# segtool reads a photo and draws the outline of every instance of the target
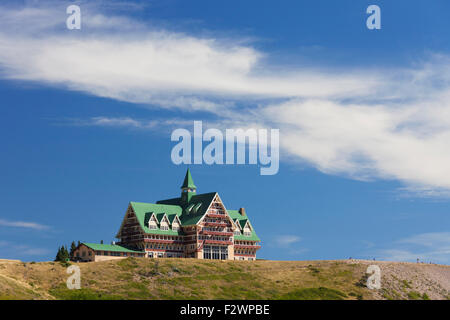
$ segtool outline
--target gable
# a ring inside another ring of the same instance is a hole
[[[257,235],[256,234],[254,229],[251,225],[250,219],[249,219],[247,215],[243,216],[238,210],[228,210],[228,212],[230,216],[233,220],[234,221],[238,220],[239,226],[240,227],[242,231],[247,223],[249,224],[251,231],[251,235],[249,236],[239,235],[235,235],[234,238],[236,240],[246,240],[257,241],[261,241]]]
[[[129,205],[126,212],[124,217],[122,220],[119,230],[116,235],[116,238],[119,238],[121,233],[122,233],[123,228],[126,223],[128,219],[132,219],[134,218],[141,229],[142,229],[142,227],[139,223],[131,204],[129,204]]]
[[[169,216],[178,216],[182,214],[182,209],[180,206],[160,204],[142,203],[135,202],[131,202],[130,204],[134,211],[137,219],[141,227],[145,233],[159,234],[170,235],[179,235],[181,232],[168,229],[170,230],[149,229],[148,222],[151,218],[153,215],[159,224],[162,221],[167,221],[168,224],[170,224]]]
[[[183,226],[186,225],[194,225],[198,223],[205,214],[213,200],[217,192],[213,192],[211,193],[201,194],[192,196],[188,206],[184,209],[182,214],[179,218]]]

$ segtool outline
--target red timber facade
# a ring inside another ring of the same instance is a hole
[[[196,195],[196,189],[191,174],[188,168],[182,188],[181,197],[149,203],[130,202],[119,231],[116,236],[120,246],[145,253],[145,257],[151,258],[170,257],[231,260],[255,260],[257,250],[261,248],[260,240],[256,234],[244,209],[234,210],[227,210],[217,192]]]

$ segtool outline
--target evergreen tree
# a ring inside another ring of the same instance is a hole
[[[70,253],[69,256],[70,254],[70,259],[73,259],[74,255],[74,252],[76,248],[75,242],[73,241],[72,241],[70,249]]]
[[[103,244],[103,240],[101,240],[100,243]]]
[[[60,261],[67,261],[65,260],[69,259],[69,251],[67,250],[67,246],[63,246],[65,247],[62,247],[62,260]]]
[[[58,248],[58,250],[54,261],[61,261],[61,248]]]

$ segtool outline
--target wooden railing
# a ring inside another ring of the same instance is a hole
[[[209,244],[218,244],[231,245],[234,243],[231,241],[226,241],[214,240],[206,239],[205,238],[204,243]]]
[[[221,231],[217,230],[219,231],[203,230],[202,230],[198,233],[200,234],[209,235],[226,236],[232,236],[233,234],[233,232]]]
[[[234,244],[234,247],[237,248],[249,248],[260,249],[261,247],[261,245],[246,245],[238,244]]]

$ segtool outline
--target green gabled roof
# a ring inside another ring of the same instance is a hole
[[[108,251],[121,252],[141,253],[143,253],[143,251],[130,250],[130,249],[123,247],[119,245],[100,244],[94,243],[87,243],[83,242],[82,244],[83,244],[90,248],[94,250]]]
[[[167,214],[164,212],[160,213],[157,213],[156,216],[158,223],[161,223],[164,216],[165,215]]]
[[[192,196],[191,200],[190,200],[189,204],[194,204],[194,207],[200,203],[202,204],[195,213],[192,209],[189,214],[185,212],[180,216],[180,220],[182,223],[182,225],[193,225],[197,223],[203,216],[217,193],[212,191],[211,193],[201,194]]]
[[[167,214],[167,216],[169,220],[170,224],[172,224],[174,220],[177,215],[178,214]]]
[[[170,205],[181,206],[181,198],[177,197],[179,198],[174,198],[170,199],[162,200],[157,201],[156,204],[161,204]]]
[[[189,188],[196,189],[196,187],[194,183],[189,169],[187,169],[186,175],[182,187],[181,185],[182,190],[184,188]]]
[[[205,213],[217,193],[216,192],[212,192],[203,194],[193,195],[187,205],[182,206],[181,202],[181,198],[175,198],[164,200],[157,201],[157,205],[162,205],[177,206],[182,210],[182,214],[178,215],[180,219],[182,225],[193,225],[197,223]],[[200,206],[195,213],[192,209],[189,213],[186,209],[191,208],[200,205]]]
[[[246,222],[248,221],[250,222],[247,215],[243,216],[242,216],[238,210],[227,210],[228,213],[234,222],[237,219],[242,228],[244,227]],[[239,235],[235,235],[234,238],[236,240],[244,240],[257,241],[261,241],[259,237],[256,234],[253,228],[252,227],[252,232],[250,236]]]
[[[159,223],[165,213],[167,216],[176,215],[180,216],[182,212],[182,208],[180,206],[160,204],[143,203],[135,202],[130,202],[130,206],[131,205],[136,215],[138,221],[145,233],[167,235],[177,235],[181,234],[181,231],[168,230],[152,229],[148,229],[148,222],[152,214],[154,213]]]
[[[153,213],[159,222],[160,222],[165,213],[169,219],[171,224],[177,215],[179,218],[182,226],[197,224],[204,215],[217,193],[215,192],[209,193],[194,195],[187,206],[181,206],[181,198],[175,198],[159,201],[155,204],[148,203],[130,202],[131,205],[144,232],[152,234],[169,235],[178,235],[182,234],[182,230],[176,231],[171,230],[149,229],[148,226],[148,221]],[[236,210],[226,210],[234,222],[237,219],[242,228],[244,227],[246,222],[249,221],[248,216],[243,216]],[[243,236],[245,235],[233,236],[237,240],[242,240],[261,241],[253,229],[251,236]],[[199,206],[198,210],[194,213],[192,209],[189,214],[185,209],[190,206],[194,207]]]

